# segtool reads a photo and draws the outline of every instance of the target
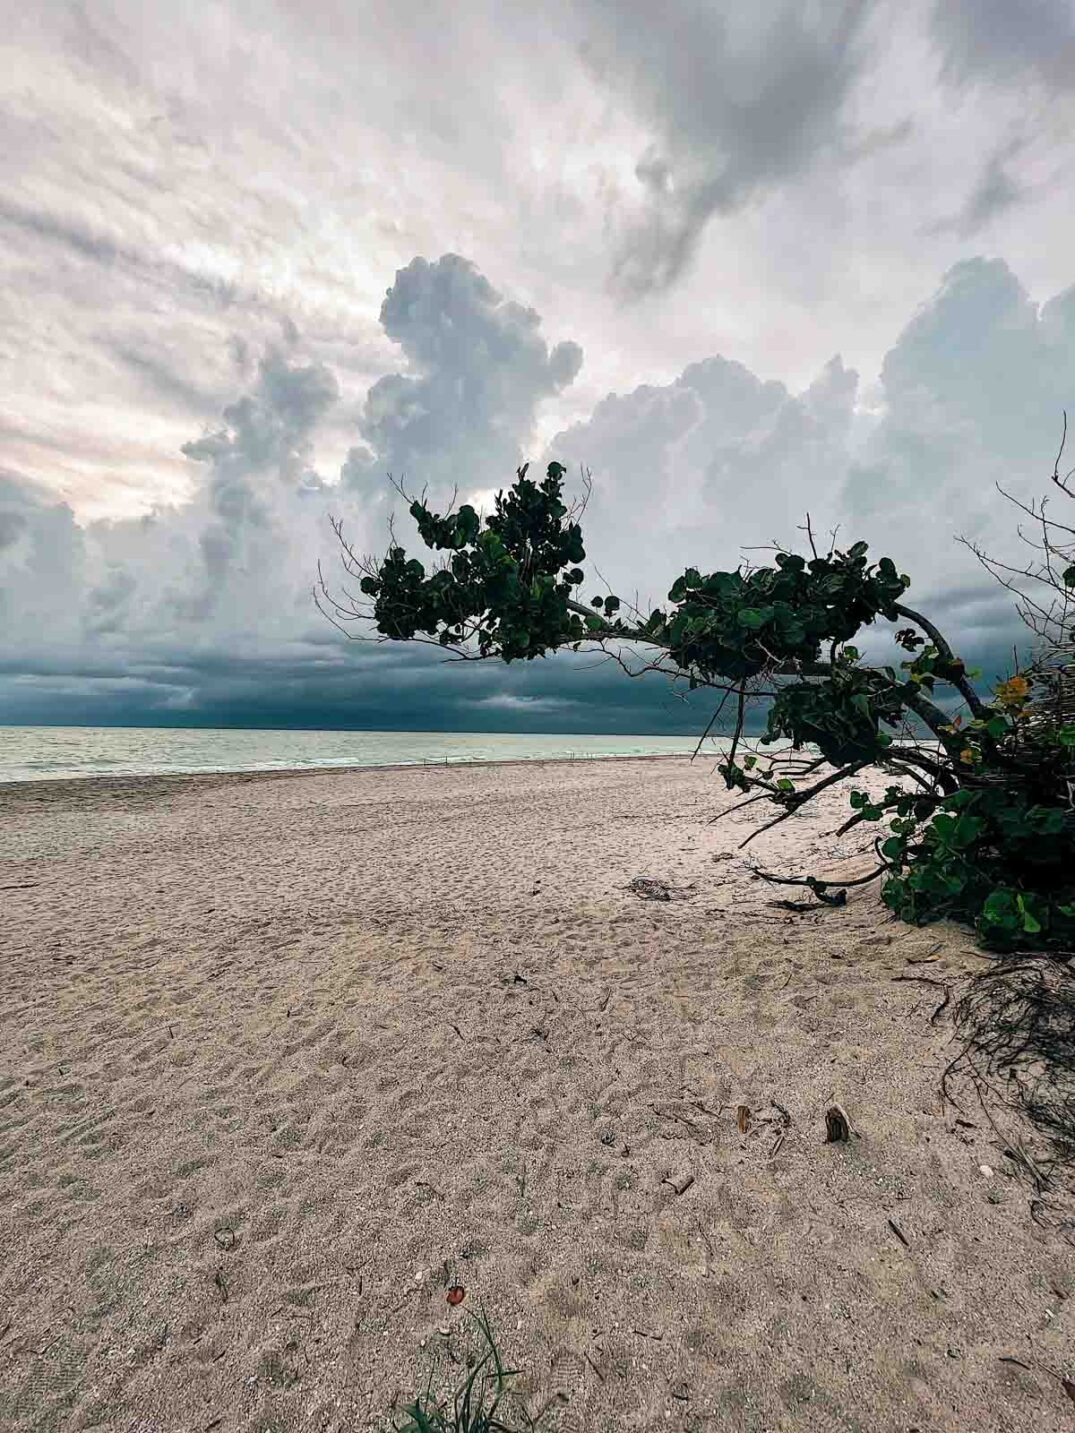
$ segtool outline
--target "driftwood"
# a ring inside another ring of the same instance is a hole
[[[825,1113],[826,1131],[826,1142],[845,1142],[849,1140],[851,1132],[850,1123],[844,1110],[838,1105],[833,1105]]]

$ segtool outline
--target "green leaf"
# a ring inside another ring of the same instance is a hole
[[[988,924],[997,926],[1003,929],[1015,929],[1018,924],[1018,911],[1013,894],[1010,890],[1002,888],[991,893],[984,903],[982,909],[982,918]]]
[[[757,630],[765,624],[766,618],[762,610],[754,608],[744,608],[737,613],[737,620],[739,625],[749,630]]]
[[[775,783],[778,790],[783,791],[792,791],[795,789],[792,781],[786,777],[782,777]]]
[[[1040,933],[1042,928],[1040,924],[1026,906],[1023,895],[1021,893],[1016,896],[1016,906],[1022,918],[1022,925],[1025,932],[1032,934]]]

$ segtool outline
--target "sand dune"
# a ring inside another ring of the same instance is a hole
[[[979,1108],[942,1105],[937,1084],[952,1051],[948,1020],[929,1017],[986,960],[957,929],[894,924],[870,887],[851,892],[846,908],[795,914],[772,904],[787,893],[751,877],[743,856],[772,869],[854,871],[868,867],[861,831],[833,839],[847,806],[839,794],[722,861],[772,810],[762,805],[709,825],[730,798],[706,762],[628,761],[314,774],[39,783],[0,788],[3,1002],[0,1017],[0,1428],[229,1431],[386,1429],[435,1359],[441,1381],[456,1381],[473,1338],[466,1311],[486,1309],[531,1410],[549,1405],[546,1427],[564,1430],[1045,1430],[1075,1427],[1075,1407],[1057,1375],[1071,1372],[1073,1247],[1033,1218],[1030,1195]],[[824,1110],[838,1101],[856,1133],[848,1145],[825,1144]],[[670,882],[679,898],[647,902],[625,888],[638,875]]]

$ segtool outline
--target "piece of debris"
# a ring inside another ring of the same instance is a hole
[[[671,901],[671,889],[665,882],[655,879],[638,877],[631,880],[625,888],[643,899],[650,900]]]
[[[909,1241],[901,1229],[895,1221],[889,1218],[887,1222],[891,1230],[905,1247],[910,1247]]]
[[[672,1187],[676,1195],[681,1195],[695,1182],[695,1178],[693,1174],[681,1174],[675,1176],[665,1177],[661,1182]]]
[[[738,1129],[741,1134],[746,1134],[750,1126],[750,1118],[751,1112],[748,1106],[740,1104],[737,1108],[736,1120]]]
[[[845,1142],[849,1140],[851,1132],[850,1124],[845,1111],[838,1105],[833,1105],[825,1113],[826,1133],[826,1142]]]
[[[454,1307],[460,1304],[463,1300],[465,1296],[465,1287],[458,1285],[454,1285],[447,1290],[446,1299],[449,1305]]]
[[[928,951],[921,955],[913,956],[908,956],[907,963],[912,964],[929,963],[935,961],[939,958],[937,953],[943,949],[944,941],[938,941],[933,944]]]

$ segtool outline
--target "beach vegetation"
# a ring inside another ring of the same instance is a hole
[[[518,1372],[505,1367],[487,1316],[483,1312],[471,1315],[479,1336],[481,1352],[472,1359],[467,1375],[453,1392],[443,1397],[433,1394],[434,1369],[430,1369],[426,1387],[404,1410],[402,1423],[397,1423],[397,1433],[532,1433],[540,1427],[541,1419],[529,1416],[522,1401],[509,1385]]]
[[[583,601],[585,549],[581,522],[591,484],[571,507],[563,501],[564,466],[553,461],[539,482],[524,467],[485,517],[467,503],[439,514],[398,485],[424,547],[440,556],[429,566],[393,538],[384,558],[358,558],[335,525],[345,571],[362,596],[334,596],[319,571],[318,606],[349,637],[375,630],[375,640],[431,642],[454,660],[528,661],[564,649],[601,648],[630,675],[659,671],[689,689],[721,693],[701,742],[724,720],[732,739],[717,768],[727,787],[778,809],[741,844],[787,819],[827,788],[848,782],[850,815],[839,834],[865,823],[883,828],[872,841],[877,867],[853,882],[759,872],[769,882],[804,886],[823,904],[842,904],[848,886],[881,878],[881,900],[902,920],[919,925],[945,917],[973,924],[982,945],[1006,951],[1075,945],[1075,724],[1071,661],[1075,639],[1075,529],[1046,516],[1046,506],[1016,504],[1040,523],[1044,561],[1036,570],[1007,568],[968,543],[979,559],[1020,599],[1019,614],[1044,644],[1038,656],[984,691],[933,620],[905,601],[912,580],[887,555],[873,560],[866,540],[820,551],[807,514],[807,553],[774,549],[773,563],[712,572],[690,567],[673,582],[664,604],[644,612],[609,590]],[[854,639],[878,621],[890,622],[900,661],[866,664]],[[768,702],[767,724],[753,750],[744,735],[749,703]],[[899,778],[873,797],[853,782],[868,769]],[[1070,474],[1060,475],[1063,440],[1050,478],[1061,495],[1075,499]]]

